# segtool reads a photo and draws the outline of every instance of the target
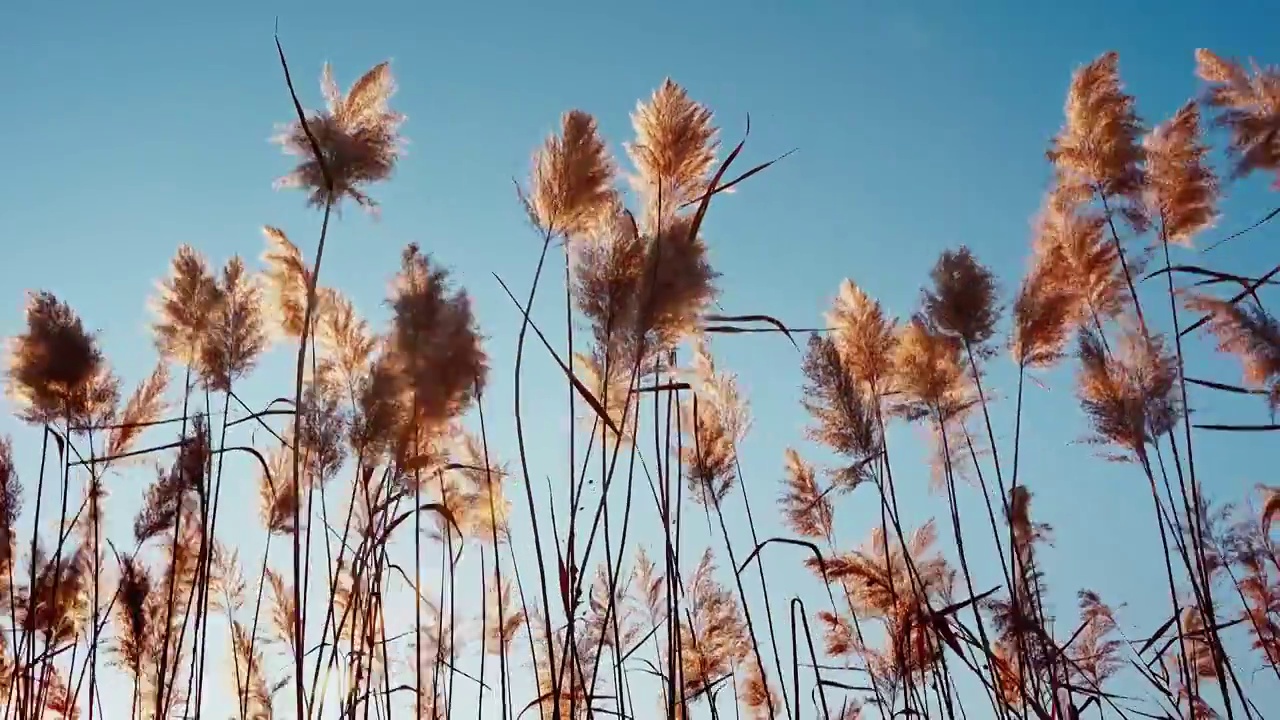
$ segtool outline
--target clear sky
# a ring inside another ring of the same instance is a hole
[[[0,18],[0,141],[7,173],[0,176],[0,336],[20,332],[24,290],[50,289],[79,310],[129,387],[154,364],[144,303],[179,243],[191,243],[219,264],[233,253],[255,259],[263,249],[262,224],[280,225],[310,256],[320,221],[299,193],[271,189],[290,164],[267,140],[275,124],[293,117],[270,36],[276,19],[305,105],[318,106],[320,66],[329,60],[343,88],[375,63],[390,58],[410,144],[392,182],[372,189],[384,210],[376,223],[352,207],[332,228],[321,281],[345,289],[362,312],[381,322],[383,292],[405,242],[418,242],[470,289],[492,359],[491,426],[498,454],[514,461],[510,379],[517,314],[489,273],[527,290],[540,240],[527,228],[511,182],[527,175],[530,154],[570,107],[594,113],[614,149],[632,136],[627,114],[668,75],[716,112],[727,145],[736,142],[750,112],[752,132],[744,160],[756,163],[797,147],[796,154],[714,204],[705,229],[728,313],[767,313],[796,325],[817,325],[843,277],[851,278],[898,315],[910,313],[928,269],[942,249],[966,243],[1013,288],[1026,260],[1030,223],[1050,175],[1043,153],[1059,125],[1070,72],[1108,49],[1120,51],[1121,72],[1149,122],[1165,118],[1200,88],[1192,73],[1195,47],[1271,63],[1280,5],[1248,0],[1224,8],[1208,2],[878,2],[524,3],[140,2],[106,3],[12,1]],[[1044,559],[1059,615],[1072,620],[1075,589],[1090,586],[1118,605],[1131,638],[1160,625],[1167,607],[1147,491],[1136,467],[1103,464],[1074,441],[1083,432],[1068,375],[1058,371],[1028,391],[1025,479],[1035,491],[1039,517],[1056,528],[1057,545]],[[740,373],[757,419],[742,455],[746,486],[760,508],[777,495],[785,446],[824,459],[803,437],[798,354],[778,336],[737,336],[716,341],[721,365]],[[1237,499],[1256,482],[1275,482],[1273,438],[1203,435],[1195,450],[1213,496]],[[540,352],[530,366],[529,406],[539,408],[531,443],[550,448],[567,424],[561,385]],[[902,430],[897,475],[910,494],[909,525],[945,511],[945,499],[928,496],[919,442]],[[1200,245],[1254,220],[1277,203],[1260,177],[1229,186],[1224,221]],[[1265,231],[1199,258],[1187,251],[1182,259],[1245,273],[1276,261]],[[245,388],[263,402],[290,388],[288,351],[275,353]],[[1192,400],[1201,416],[1220,421],[1262,421],[1264,409],[1197,393]],[[867,535],[874,500],[869,493],[844,502],[838,536],[851,545]],[[3,413],[0,433],[12,434],[32,479],[39,435]],[[1192,374],[1234,383],[1238,367],[1196,351]],[[534,453],[535,489],[560,471],[550,449]],[[146,475],[119,477],[114,494],[127,509]],[[782,579],[812,584],[782,556],[774,566]],[[1002,442],[1011,441],[1010,401],[995,415]],[[1013,390],[1003,356],[992,373],[1006,399]],[[560,316],[549,302],[538,315],[550,327]],[[236,497],[257,503],[250,475]],[[961,498],[977,523],[977,494]]]

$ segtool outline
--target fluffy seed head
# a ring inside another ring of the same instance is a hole
[[[156,346],[161,356],[169,360],[198,370],[204,345],[212,327],[215,311],[222,299],[220,289],[204,257],[191,246],[181,245],[172,262],[169,276],[160,282],[157,295],[152,304],[156,319],[153,325]]]
[[[1250,73],[1237,61],[1223,58],[1206,49],[1197,49],[1196,54],[1197,74],[1209,84],[1205,97],[1206,102],[1219,111],[1215,123],[1229,130],[1231,137],[1229,151],[1235,160],[1234,176],[1238,178],[1259,170],[1277,173],[1276,187],[1280,187],[1280,68],[1254,66]]]
[[[441,425],[465,410],[487,375],[487,362],[471,309],[470,298],[464,290],[449,287],[448,272],[439,266],[433,267],[430,258],[411,244],[403,252],[401,270],[395,280],[390,299],[393,315],[390,339],[396,361],[405,381],[413,416],[428,427]]]
[[[1141,199],[1143,184],[1143,152],[1139,140],[1143,128],[1134,109],[1134,98],[1123,92],[1118,70],[1118,54],[1109,51],[1073,74],[1065,108],[1066,121],[1063,128],[1054,139],[1048,156],[1058,169],[1065,183],[1087,195],[1100,193],[1107,197],[1126,200],[1127,204],[1119,209],[1135,228],[1145,228]]]
[[[1152,216],[1160,220],[1162,233],[1169,242],[1189,245],[1194,235],[1212,225],[1216,217],[1216,204],[1218,196],[1218,182],[1207,162],[1208,147],[1202,142],[1199,111],[1193,100],[1181,107],[1173,117],[1157,126],[1143,140],[1147,161],[1147,202]]]
[[[1101,338],[1093,330],[1083,329],[1080,334],[1078,353],[1081,362],[1076,389],[1082,406],[1092,425],[1092,443],[1117,446],[1130,456],[1107,456],[1119,460],[1143,457],[1146,444],[1173,428],[1179,416],[1179,406],[1175,395],[1177,372],[1176,360],[1165,351],[1163,340],[1159,336],[1126,328],[1115,353],[1108,352]]]
[[[6,388],[9,398],[18,408],[18,416],[28,423],[41,424],[61,418],[73,425],[87,425],[94,408],[92,386],[104,369],[104,362],[94,337],[85,330],[80,319],[72,309],[48,291],[29,294],[26,309],[26,331],[10,341],[9,363]]]
[[[653,229],[674,215],[679,207],[706,192],[719,143],[717,129],[713,124],[713,114],[709,109],[692,100],[681,86],[667,78],[646,103],[639,103],[631,118],[637,139],[625,148],[636,169],[632,184],[639,191],[645,206],[644,219],[646,228]]]
[[[206,336],[201,344],[199,360],[201,380],[212,391],[229,391],[233,382],[249,373],[267,347],[267,340],[262,321],[261,289],[257,277],[247,274],[241,258],[233,257],[225,266],[217,282],[217,303],[211,310]]]
[[[937,328],[962,340],[976,352],[980,352],[985,344],[994,334],[999,312],[996,281],[993,272],[977,262],[968,248],[962,245],[957,251],[944,251],[931,271],[934,288],[924,290],[923,304],[926,313]]]
[[[312,113],[308,118],[307,125],[315,139],[333,187],[327,185],[323,170],[301,121],[295,120],[280,128],[273,140],[282,146],[286,153],[304,158],[292,172],[277,181],[277,187],[299,188],[309,192],[308,204],[317,207],[339,203],[347,197],[368,210],[376,209],[377,203],[363,191],[365,187],[390,176],[399,157],[401,142],[398,129],[405,116],[389,109],[388,102],[396,87],[388,63],[383,62],[371,69],[354,84],[345,96],[340,93],[327,63],[322,74],[322,88],[327,104],[326,110]]]
[[[278,329],[282,336],[290,338],[301,338],[311,270],[303,258],[300,250],[293,244],[281,229],[265,225],[263,231],[267,241],[267,248],[262,257],[265,266],[264,279],[273,303]]]
[[[528,202],[531,212],[542,229],[561,233],[569,237],[576,237],[591,232],[611,210],[616,201],[616,192],[613,187],[615,168],[592,115],[574,109],[563,116],[561,134],[550,136],[535,156]]]
[[[826,315],[827,324],[832,328],[831,336],[844,365],[857,383],[867,383],[875,393],[883,390],[882,381],[888,378],[892,370],[892,353],[895,340],[895,321],[886,317],[879,302],[872,299],[850,280],[846,279],[841,283],[838,295],[831,310]]]

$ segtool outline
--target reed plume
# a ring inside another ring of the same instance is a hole
[[[1189,246],[1194,235],[1214,224],[1217,214],[1218,182],[1212,170],[1207,164],[1208,148],[1202,141],[1198,106],[1192,101],[1182,106],[1170,119],[1156,126],[1142,141],[1147,162],[1146,191],[1149,214],[1160,221],[1160,232],[1166,241]]]
[[[183,244],[172,261],[169,276],[160,282],[157,295],[151,302],[156,319],[152,326],[156,347],[162,358],[199,370],[204,346],[215,318],[215,311],[222,300],[221,291],[204,257],[192,247]]]
[[[193,422],[189,437],[183,438],[177,457],[168,471],[159,471],[156,480],[145,492],[142,506],[136,516],[133,525],[135,540],[140,544],[174,529],[180,513],[192,506],[193,496],[206,492],[206,468],[209,456],[209,441],[206,427],[200,415]]]
[[[384,339],[378,343],[381,347],[377,356],[369,362],[357,378],[354,390],[356,410],[352,421],[349,440],[354,451],[370,471],[402,445],[409,421],[405,399],[404,380],[399,372],[388,342]]]
[[[1125,665],[1122,653],[1124,645],[1118,637],[1119,629],[1112,609],[1103,602],[1098,594],[1089,590],[1081,590],[1078,594],[1080,614],[1080,629],[1070,647],[1071,669],[1073,674],[1085,681],[1086,687],[1100,688]]]
[[[855,382],[868,384],[874,394],[888,389],[883,384],[892,376],[892,354],[896,339],[895,335],[896,321],[886,317],[880,303],[871,298],[850,280],[846,279],[841,283],[833,308],[825,315],[828,326],[833,328],[831,334],[842,362]]]
[[[487,464],[480,442],[471,433],[459,432],[450,440],[451,477],[457,476],[461,483],[457,490],[459,507],[454,516],[464,537],[483,543],[491,543],[496,534],[499,542],[507,540],[507,527],[511,511],[511,501],[506,497],[504,483],[509,474],[505,468],[494,464]]]
[[[1235,355],[1242,365],[1245,382],[1265,390],[1272,413],[1280,409],[1280,323],[1261,306],[1234,304],[1203,295],[1192,295],[1185,300],[1187,307],[1210,315],[1206,330],[1216,338],[1218,351]]]
[[[393,315],[389,342],[396,369],[401,376],[410,414],[417,426],[431,434],[440,431],[449,420],[465,411],[483,382],[489,368],[472,313],[470,300],[465,290],[453,290],[449,284],[447,271],[436,266],[411,243],[402,254],[401,269],[394,282],[390,299]]]
[[[635,141],[625,147],[636,171],[630,182],[640,195],[644,206],[643,223],[647,231],[653,231],[670,219],[681,206],[694,200],[708,190],[709,175],[714,165],[719,142],[711,110],[690,99],[684,88],[667,78],[646,102],[639,103],[631,119],[636,135]]]
[[[720,276],[710,265],[706,255],[707,248],[701,236],[693,234],[692,217],[682,216],[672,220],[650,239],[642,276],[644,280],[639,298],[639,321],[637,338],[651,332],[646,344],[653,354],[660,354],[695,332],[702,315],[719,294],[714,282]]]
[[[861,616],[893,618],[904,608],[923,607],[925,603],[948,598],[953,588],[955,573],[944,558],[933,549],[937,536],[935,523],[931,520],[908,534],[905,545],[896,541],[886,542],[883,527],[875,527],[857,550],[838,554],[828,561],[828,578],[845,584],[853,607]],[[814,568],[814,563],[807,561],[807,565]],[[909,572],[908,558],[913,569]]]
[[[354,393],[369,365],[377,348],[377,340],[371,333],[367,322],[357,314],[351,301],[339,291],[331,288],[322,288],[319,303],[321,311],[317,318],[316,337],[323,352],[323,362],[332,366],[342,387],[350,393]]]
[[[153,637],[150,627],[153,618],[148,613],[152,589],[151,577],[145,565],[135,556],[124,555],[119,558],[120,572],[118,586],[116,612],[117,620],[117,636],[114,650],[120,664],[132,675],[135,682],[139,682],[149,670],[155,648],[150,644]]]
[[[1209,84],[1205,97],[1206,103],[1220,112],[1215,122],[1229,131],[1231,139],[1228,149],[1235,160],[1234,177],[1239,178],[1259,170],[1277,173],[1276,187],[1280,187],[1280,68],[1254,66],[1247,72],[1238,61],[1224,58],[1204,48],[1196,50],[1197,75]]]
[[[933,326],[945,333],[957,337],[976,355],[986,354],[986,344],[994,334],[1000,311],[997,299],[998,290],[994,275],[989,269],[977,262],[969,248],[962,246],[957,251],[945,250],[931,269],[932,288],[923,290],[923,307]]]
[[[295,532],[294,515],[299,502],[296,484],[290,480],[289,463],[290,454],[284,446],[272,451],[268,456],[268,467],[259,474],[260,517],[265,528],[270,533],[280,535],[288,535]]]
[[[654,359],[697,331],[700,318],[718,294],[715,283],[719,276],[707,260],[705,241],[692,232],[692,218],[686,215],[670,218],[659,232],[642,234],[630,213],[617,204],[595,232],[576,245],[573,261],[573,294],[576,305],[590,322],[600,355],[608,358],[610,365],[621,364],[627,370],[639,362],[643,373]]]
[[[591,233],[609,214],[618,200],[614,187],[615,165],[599,133],[595,119],[589,114],[579,110],[573,110],[563,115],[561,133],[548,138],[534,157],[531,186],[527,203],[539,227],[548,233],[557,232],[567,237],[579,237]]]
[[[874,677],[892,684],[924,672],[936,663],[942,652],[930,608],[937,602],[947,602],[951,596],[956,575],[945,559],[932,550],[937,537],[935,524],[931,520],[907,536],[906,543],[888,542],[883,526],[877,526],[857,550],[836,554],[828,559],[826,576],[829,582],[841,584],[852,611],[862,618],[873,618],[883,623],[888,634],[888,646],[881,651],[864,645],[860,638],[850,635],[842,620],[828,629],[828,643],[834,638],[844,647],[863,655]],[[806,566],[817,570],[817,561],[808,560]]]
[[[1067,269],[1066,257],[1061,248],[1050,247],[1037,254],[1029,271],[1019,288],[1012,310],[1013,325],[1009,348],[1013,359],[1021,368],[1040,369],[1051,367],[1062,359],[1072,329],[1080,312],[1080,299],[1076,290],[1063,281],[1062,275]]]
[[[263,328],[261,290],[257,277],[248,274],[240,257],[233,257],[226,264],[216,282],[217,303],[213,306],[200,350],[200,376],[207,388],[216,391],[229,391],[234,381],[249,373],[267,347],[267,339]]]
[[[1064,126],[1055,138],[1047,155],[1059,172],[1061,183],[1073,196],[1083,198],[1100,195],[1104,198],[1122,199],[1126,203],[1118,209],[1135,229],[1141,231],[1148,225],[1141,194],[1145,185],[1143,169],[1144,153],[1139,140],[1144,129],[1134,110],[1134,98],[1124,93],[1118,70],[1118,53],[1108,52],[1076,71],[1072,78],[1066,102]]]
[[[104,369],[104,362],[94,336],[85,330],[80,319],[72,309],[49,292],[29,293],[26,309],[26,331],[10,341],[6,394],[17,409],[18,418],[32,424],[46,424],[61,418],[72,426],[89,424],[94,410],[91,391],[94,381]]]
[[[715,567],[711,549],[707,548],[687,584],[689,622],[680,626],[683,692],[688,699],[699,699],[711,689],[712,683],[731,672],[733,667],[746,659],[752,650],[736,598],[713,578]]]
[[[267,249],[261,257],[266,267],[264,275],[266,286],[270,290],[272,303],[279,332],[286,338],[301,339],[311,273],[310,269],[297,246],[293,244],[282,230],[271,226],[264,226],[263,231],[267,241]]]
[[[302,405],[298,411],[303,419],[298,437],[298,446],[303,450],[303,464],[304,476],[313,486],[317,487],[331,480],[341,469],[347,457],[346,439],[349,431],[350,417],[343,404],[339,387],[331,380],[322,376],[313,378],[305,386]]]
[[[1146,445],[1173,427],[1177,421],[1180,411],[1176,395],[1177,363],[1166,351],[1161,336],[1130,328],[1122,335],[1120,345],[1116,353],[1108,353],[1099,335],[1090,330],[1082,330],[1079,337],[1078,352],[1080,363],[1076,388],[1083,410],[1090,421],[1093,434],[1089,442],[1116,446],[1132,456],[1107,455],[1109,459],[1140,459],[1146,456]]]
[[[818,487],[814,468],[806,463],[794,449],[788,447],[786,451],[785,472],[785,490],[779,500],[788,526],[799,535],[821,539],[830,539],[833,531],[834,510],[829,496]]]
[[[705,339],[695,345],[691,373],[696,401],[684,404],[685,430],[690,436],[683,448],[691,494],[695,502],[710,506],[723,499],[732,488],[737,479],[737,449],[750,427],[750,417],[746,400],[738,390],[736,375],[718,371]]]
[[[11,440],[6,437],[0,437],[0,591],[10,587],[15,556],[14,554],[15,526],[22,509],[22,486],[13,460]],[[0,596],[7,594],[1,591]]]
[[[847,491],[872,478],[871,463],[881,454],[883,442],[877,417],[877,399],[871,396],[872,384],[861,386],[852,368],[847,366],[837,344],[838,339],[816,335],[810,337],[802,367],[806,379],[801,403],[815,423],[806,430],[808,437],[825,445],[843,457],[844,465],[834,471],[833,477],[840,490]],[[847,357],[866,360],[854,351]],[[887,357],[873,361],[881,364]]]
[[[769,708],[777,706],[781,702],[777,690],[769,681],[768,677],[761,673],[758,663],[745,663],[745,675],[739,695],[740,699],[740,705],[747,715],[755,720],[770,720]]]
[[[271,720],[273,713],[271,693],[264,674],[264,660],[261,652],[255,648],[254,639],[241,623],[233,620],[231,636],[232,662],[232,677],[235,681],[235,694],[245,720]]]
[[[620,436],[607,426],[604,431],[611,442],[632,443],[635,436],[634,424],[627,415],[629,409],[634,409],[635,405],[633,401],[628,405],[632,391],[630,387],[631,371],[617,360],[600,357],[602,351],[598,347],[592,354],[575,353],[573,361],[574,373],[593,396],[599,400],[613,426],[621,431]]]
[[[487,591],[489,606],[487,624],[484,633],[484,646],[487,653],[501,655],[509,651],[518,638],[519,631],[524,625],[526,621],[525,613],[514,605],[513,590],[510,579],[504,579],[503,584],[490,586]]]
[[[167,364],[160,362],[148,377],[135,390],[126,402],[119,416],[119,423],[108,431],[106,446],[107,456],[114,456],[128,452],[147,426],[159,420],[169,407],[164,397],[170,379]]]
[[[962,414],[973,406],[976,400],[972,392],[972,380],[965,371],[961,362],[962,345],[958,338],[941,332],[925,316],[917,315],[899,332],[894,354],[895,386],[903,392],[904,399],[895,406],[904,417],[915,419],[936,414],[938,420],[943,423]]]
[[[1080,310],[1074,317],[1078,324],[1091,320],[1095,324],[1117,317],[1130,301],[1118,249],[1104,237],[1107,220],[1102,214],[1090,210],[1077,199],[1073,198],[1069,189],[1058,185],[1047,197],[1037,220],[1034,246],[1037,262],[1060,272],[1058,287],[1077,296]]]
[[[327,109],[309,114],[305,128],[299,119],[279,128],[273,139],[288,154],[303,158],[293,171],[276,182],[277,187],[303,189],[309,193],[308,204],[315,207],[336,206],[346,197],[368,210],[377,209],[377,203],[363,190],[367,185],[389,178],[399,157],[402,143],[398,130],[405,116],[388,108],[388,101],[396,89],[389,63],[383,62],[374,67],[357,80],[344,96],[334,81],[330,65],[325,65],[320,83]],[[308,127],[324,159],[317,158],[306,132]],[[327,187],[322,166],[328,170],[333,186]]]

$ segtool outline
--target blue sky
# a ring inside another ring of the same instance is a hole
[[[1030,224],[1049,175],[1043,152],[1059,124],[1070,71],[1109,49],[1120,51],[1122,74],[1149,122],[1164,118],[1198,90],[1191,53],[1198,46],[1267,63],[1280,8],[1260,0],[1220,8],[1200,2],[1138,3],[859,2],[729,3],[381,3],[374,9],[328,2],[103,3],[13,3],[0,30],[0,85],[10,100],[0,118],[8,174],[0,175],[0,336],[19,333],[24,290],[49,289],[78,308],[129,386],[153,365],[145,301],[179,242],[194,245],[219,264],[233,253],[255,259],[262,249],[261,224],[280,225],[310,255],[320,221],[299,194],[270,187],[290,165],[266,140],[292,113],[270,38],[276,17],[304,104],[317,106],[320,65],[329,60],[344,88],[369,66],[388,58],[401,87],[392,104],[409,117],[403,128],[410,143],[393,181],[372,190],[384,209],[378,222],[350,208],[332,229],[321,281],[344,289],[367,316],[382,321],[384,290],[404,243],[415,241],[449,267],[472,294],[494,367],[488,410],[497,453],[514,461],[510,379],[517,315],[489,273],[498,273],[522,295],[539,248],[511,187],[527,175],[530,154],[570,107],[592,112],[615,150],[631,135],[627,113],[668,75],[715,111],[728,145],[738,140],[750,112],[752,132],[744,160],[757,163],[797,147],[797,153],[714,204],[705,229],[728,313],[768,313],[796,325],[817,325],[843,277],[850,277],[899,315],[913,310],[919,286],[940,250],[965,242],[1013,288],[1025,262]],[[1148,496],[1136,468],[1104,464],[1072,441],[1082,433],[1067,372],[1054,372],[1028,394],[1025,478],[1059,541],[1046,560],[1060,615],[1071,620],[1074,589],[1092,586],[1125,610],[1132,638],[1160,624],[1165,606]],[[739,373],[755,409],[756,425],[742,453],[745,485],[761,508],[777,493],[785,446],[824,460],[803,438],[798,354],[778,336],[738,336],[716,342],[721,364]],[[1195,449],[1214,496],[1235,499],[1266,476],[1267,439],[1203,435]],[[532,437],[534,488],[562,471],[556,442],[568,425],[561,386],[541,352],[533,352],[527,403],[539,411]],[[929,496],[915,431],[896,432],[899,484],[912,486],[908,525],[945,510],[945,500]],[[1251,221],[1276,204],[1261,177],[1229,186],[1223,222],[1200,245]],[[1244,273],[1275,259],[1256,234],[1212,253],[1215,266]],[[244,390],[263,401],[280,394],[290,363],[285,350],[270,357]],[[852,545],[869,532],[873,497],[846,500],[838,536]],[[1263,410],[1196,393],[1196,410],[1216,420],[1261,421]],[[0,420],[33,476],[38,435],[6,414]],[[1238,367],[1197,349],[1191,374],[1235,382]],[[145,475],[129,474],[114,491],[126,515]],[[996,410],[997,433],[1006,444],[1013,428],[1008,400]],[[991,372],[1005,398],[1014,391],[1003,356]],[[549,294],[537,316],[550,330],[559,316]],[[782,558],[775,573],[809,583]],[[977,494],[961,498],[977,522]],[[243,502],[257,501],[246,475]]]

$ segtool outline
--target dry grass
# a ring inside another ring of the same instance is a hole
[[[738,450],[751,439],[749,404],[735,377],[712,359],[709,334],[735,331],[711,313],[719,278],[699,229],[715,197],[761,169],[733,175],[710,110],[669,79],[634,111],[628,194],[593,115],[573,109],[538,151],[521,201],[544,242],[519,333],[513,413],[484,393],[491,364],[467,294],[438,259],[409,244],[389,284],[390,323],[373,328],[338,289],[320,284],[330,212],[347,199],[372,210],[371,187],[391,177],[402,147],[389,64],[374,66],[344,96],[324,67],[324,108],[282,126],[279,142],[301,161],[279,184],[301,189],[325,217],[313,265],[282,230],[268,225],[260,268],[233,258],[217,273],[195,248],[180,247],[152,302],[157,368],[122,404],[117,377],[74,310],[46,291],[29,294],[24,332],[10,341],[5,389],[43,457],[20,484],[9,438],[0,442],[0,687],[4,718],[73,717],[448,717],[712,717],[737,711],[754,718],[987,717],[1050,720],[1087,717],[1263,717],[1253,698],[1261,684],[1280,680],[1280,554],[1272,536],[1280,490],[1263,486],[1256,508],[1204,494],[1193,450],[1213,437],[1190,423],[1183,336],[1201,326],[1244,366],[1244,386],[1198,380],[1202,390],[1260,395],[1272,413],[1280,406],[1280,328],[1257,290],[1274,271],[1230,299],[1186,292],[1173,279],[1213,271],[1170,262],[1169,245],[1189,245],[1217,220],[1220,189],[1199,113],[1206,107],[1228,131],[1234,176],[1280,171],[1280,82],[1274,69],[1251,69],[1202,50],[1195,57],[1208,93],[1147,133],[1111,52],[1082,67],[1071,81],[1063,128],[1050,143],[1054,183],[1035,217],[1030,266],[1006,301],[1002,282],[964,246],[941,253],[915,312],[899,320],[848,279],[803,353],[800,399],[813,449],[787,448],[775,509],[796,538],[759,535],[743,475],[778,472],[742,467]],[[1133,560],[1161,566],[1169,607],[1154,616],[1129,617],[1083,588],[1074,620],[1053,615],[1043,549],[1080,531],[1037,522],[1021,450],[1024,383],[1069,364],[1090,441],[1149,487],[1161,556]],[[525,451],[524,352],[550,351],[565,371],[567,401],[590,422],[564,437],[568,481],[543,483]],[[946,497],[944,518],[905,528],[889,438],[901,426],[917,426],[933,441],[935,489]],[[101,518],[112,471],[144,457],[158,463],[128,537],[107,537]],[[553,239],[562,240],[567,348],[554,348],[529,316]],[[237,394],[273,343],[298,349],[293,400]],[[1139,294],[1138,272],[1151,253],[1131,247],[1135,235],[1164,250],[1170,333],[1160,332],[1162,305]],[[1008,348],[1016,374],[1013,436],[993,430],[991,368]],[[246,508],[222,506],[223,481],[250,469],[257,478],[261,547],[245,541]],[[807,596],[778,580],[773,544],[793,545],[827,592]],[[849,502],[876,515],[857,547],[845,546]],[[103,707],[99,687],[122,676],[129,681],[129,707]],[[492,423],[515,421],[518,448],[489,446]],[[996,587],[979,586],[970,563],[979,558],[1000,571]],[[712,540],[695,549],[682,534],[702,514]],[[723,507],[741,495],[748,523],[731,531]],[[961,522],[961,505],[983,500],[982,532]],[[827,468],[804,459],[811,450],[836,458]],[[16,530],[24,512],[33,517],[29,539]],[[59,508],[47,507],[45,486],[58,488]]]

